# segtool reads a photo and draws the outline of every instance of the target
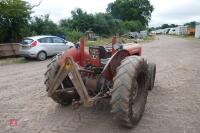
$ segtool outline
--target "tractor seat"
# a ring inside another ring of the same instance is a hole
[[[100,59],[106,59],[111,57],[112,56],[108,53],[110,52],[107,52],[106,48],[102,46],[98,46],[100,51]]]
[[[112,53],[107,51],[105,47],[103,46],[90,46],[89,49],[91,55],[96,54],[95,52],[92,52],[94,48],[95,49],[97,50],[98,48],[99,52],[99,58],[102,65],[108,64],[107,63],[112,55]]]
[[[105,58],[107,59],[101,59],[101,63],[102,65],[106,65],[109,60],[111,59],[109,58]]]
[[[109,60],[111,56],[112,55],[108,52],[107,52],[105,47],[101,46],[99,46],[100,52],[100,57],[101,63],[102,65],[106,65]]]

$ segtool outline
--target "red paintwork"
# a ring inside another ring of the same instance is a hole
[[[66,57],[70,57],[79,65],[83,67],[84,67],[85,64],[89,64],[91,60],[91,55],[90,57],[88,49],[85,48],[85,42],[84,38],[81,38],[80,41],[80,48],[72,48],[66,51],[65,52],[61,58],[60,60],[59,58],[59,64],[61,65],[65,63],[65,61]]]
[[[122,60],[126,57],[132,55],[136,55],[141,56],[141,46],[138,44],[133,43],[123,44],[123,50],[116,52],[117,51],[113,49],[113,45],[116,44],[116,38],[113,38],[112,41],[112,49],[111,47],[108,51],[112,52],[112,56],[111,58],[104,68],[102,72],[102,75],[109,80],[112,80],[116,72],[116,68],[120,65]],[[92,65],[94,67],[101,67],[101,65],[100,60],[97,60],[93,58],[89,55],[89,50],[83,46],[85,46],[84,38],[80,39],[80,48],[72,48],[66,51],[59,61],[60,66],[61,65],[65,63],[65,61],[66,57],[70,57],[79,65],[83,67],[88,64]]]
[[[92,57],[91,61],[90,61],[92,66],[95,67],[100,67],[101,65],[100,59],[93,59]]]
[[[61,65],[65,63],[65,61],[66,57],[70,57],[79,65],[83,67],[84,67],[84,64],[88,64],[90,62],[91,58],[89,54],[89,53],[88,49],[85,49],[84,52],[84,59],[81,58],[81,54],[80,49],[75,48],[71,48],[70,50],[65,51],[65,52],[61,58],[60,60],[59,58],[59,64]]]
[[[112,56],[115,52],[114,46],[117,42],[117,38],[115,37],[114,37],[112,39]]]
[[[84,51],[85,47],[85,42],[84,38],[81,38],[80,41],[80,65],[83,66],[84,66],[84,62],[85,63],[84,61],[85,57],[85,49]]]
[[[129,51],[130,55],[136,55],[141,56],[142,50],[140,45],[139,44],[131,43],[127,43],[129,44],[124,44],[123,47],[123,49],[127,49],[125,50]]]

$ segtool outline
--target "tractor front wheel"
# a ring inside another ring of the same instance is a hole
[[[121,124],[122,125],[130,128],[137,124],[141,118],[143,114],[144,111],[147,98],[147,92],[148,94],[147,85],[147,66],[148,68],[147,63],[144,59],[144,58],[137,56],[131,56],[124,59],[121,64],[117,69],[117,73],[115,77],[114,78],[114,83],[112,92],[112,96],[111,100],[112,110],[111,112],[115,114],[116,117]]]

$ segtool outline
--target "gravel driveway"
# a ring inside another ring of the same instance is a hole
[[[157,76],[154,90],[149,93],[146,109],[144,115],[138,125],[133,129],[125,129],[117,125],[109,111],[110,111],[110,107],[107,101],[92,108],[84,108],[82,107],[78,110],[74,111],[71,106],[67,107],[63,107],[55,103],[49,98],[47,96],[43,82],[44,78],[43,75],[49,61],[39,62],[32,62],[25,64],[19,64],[0,66],[0,132],[3,133],[82,133],[200,133],[200,40],[188,40],[180,38],[174,38],[166,36],[158,36],[154,42],[143,44],[144,50],[143,55],[147,57],[150,61],[156,62],[157,66]],[[18,124],[14,126],[10,125],[10,119],[15,119]]]

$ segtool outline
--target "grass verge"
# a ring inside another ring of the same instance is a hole
[[[143,43],[147,43],[155,40],[155,36],[153,35],[145,37],[143,41],[141,42]]]
[[[24,59],[26,58],[20,57],[18,58],[10,58],[0,59],[0,65],[4,65],[13,64],[19,64],[28,63],[28,60]]]

